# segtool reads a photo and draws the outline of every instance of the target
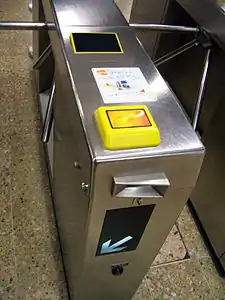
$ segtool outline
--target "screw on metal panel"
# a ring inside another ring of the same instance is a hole
[[[82,181],[81,186],[82,191],[87,192],[89,188],[89,185],[84,182],[83,183]]]
[[[29,0],[28,7],[28,9],[31,13],[33,9],[33,4],[32,0]]]
[[[80,169],[81,167],[80,163],[77,161],[74,162],[74,166],[76,169]]]
[[[33,59],[33,47],[32,46],[28,46],[28,53],[30,58]]]

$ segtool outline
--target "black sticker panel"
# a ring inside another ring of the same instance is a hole
[[[73,33],[72,35],[76,53],[121,53],[123,52],[117,35],[116,33]]]
[[[149,205],[145,206],[142,206],[125,208],[112,210],[108,210],[106,213],[97,249],[96,256],[104,255],[135,250],[137,247],[144,232],[155,206],[156,205]]]

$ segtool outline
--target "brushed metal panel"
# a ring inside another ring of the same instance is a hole
[[[81,188],[81,182],[91,183],[91,160],[88,149],[77,108],[73,100],[73,95],[69,78],[64,70],[65,65],[62,61],[56,68],[55,80],[56,86],[54,113],[55,128],[54,126],[54,171],[53,194],[57,221],[62,249],[64,263],[67,271],[67,275],[71,288],[79,280],[84,258],[84,251],[86,235],[86,230],[89,207],[89,197],[88,193],[84,193]],[[75,162],[79,163],[79,168],[75,168]],[[59,77],[58,66],[60,69],[60,75]]]
[[[84,267],[81,277],[81,281],[76,290],[78,298],[91,299],[130,299],[140,283],[144,275],[148,271],[148,267],[153,261],[174,223],[191,193],[192,188],[178,189],[172,187],[168,189],[163,200],[157,198],[153,199],[144,199],[142,205],[152,204],[155,203],[156,205],[147,227],[138,247],[135,251],[113,254],[106,256],[96,257],[95,255],[106,210],[119,208],[130,207],[137,205],[132,198],[128,199],[112,197],[110,191],[112,180],[114,174],[118,175],[126,171],[129,173],[131,169],[136,171],[139,167],[140,173],[143,165],[152,168],[151,164],[153,161],[144,160],[139,162],[135,162],[104,164],[98,164],[95,175],[93,196],[92,201],[88,224],[88,231]],[[110,266],[116,264],[123,263],[128,261],[129,265],[124,270],[123,275],[117,278],[111,274]],[[177,168],[182,160],[185,161],[187,157],[185,156],[177,160]],[[85,283],[87,279],[90,284],[90,289],[87,289]],[[158,163],[163,165],[164,162],[159,160]],[[200,166],[200,161],[197,162],[198,166]],[[171,160],[171,165],[175,163]],[[186,163],[191,162],[187,159]],[[194,170],[192,174],[195,177]]]
[[[150,59],[137,42],[133,31],[129,28],[117,27],[83,28],[75,29],[72,26],[67,28],[62,28],[63,40],[63,44],[70,68],[71,79],[75,88],[74,91],[82,119],[90,149],[94,157],[101,160],[138,157],[159,155],[169,153],[176,153],[194,151],[202,151],[203,147],[186,118],[174,95],[169,88],[155,67]],[[157,102],[149,102],[145,103],[149,108],[158,126],[161,133],[161,145],[156,147],[141,149],[117,151],[109,151],[104,148],[98,134],[93,117],[93,112],[100,106],[105,105],[101,97],[93,76],[91,72],[91,67],[140,67],[143,73],[150,85],[155,90],[158,100]],[[106,56],[102,55],[74,55],[72,48],[69,41],[69,33],[74,30],[85,31],[114,31],[118,33],[125,53],[124,55],[110,55]]]
[[[55,71],[56,93],[54,112],[55,121],[54,136],[54,200],[65,265],[72,299],[128,299],[132,296],[158,251],[191,193],[199,172],[204,152],[204,147],[193,130],[177,100],[136,38],[135,33],[117,12],[112,1],[88,0],[79,1],[43,0],[45,14],[47,20],[53,18],[56,25],[56,32],[49,32],[55,59]],[[153,148],[112,151],[104,150],[93,116],[94,111],[104,104],[91,71],[95,67],[139,67],[150,85],[154,88],[158,98],[158,102],[146,102],[161,132],[161,146]],[[163,199],[147,198],[143,200],[143,204],[156,204],[155,210],[151,218],[137,250],[101,257],[95,256],[99,238],[106,210],[112,208],[130,207],[139,204],[132,199],[116,198],[111,196],[113,177],[155,173],[165,173],[170,183]],[[72,31],[93,31],[97,32],[112,31],[118,34],[124,49],[124,55],[75,55],[70,44],[69,36]],[[127,272],[119,279],[111,274],[111,264],[125,262],[130,261]],[[95,17],[92,13],[99,9],[99,13]],[[82,190],[82,186],[90,187],[87,191]],[[65,19],[68,14],[73,17]],[[80,24],[79,16],[84,22]],[[95,26],[97,23],[105,26]]]
[[[148,156],[164,154],[174,152],[179,153],[183,151],[202,151],[203,147],[191,127],[178,103],[176,98],[168,87],[148,56],[141,46],[136,40],[134,31],[127,26],[119,26],[125,23],[118,23],[118,27],[77,27],[57,25],[59,32],[59,44],[52,47],[57,61],[57,52],[62,51],[67,65],[69,77],[72,82],[73,90],[81,117],[81,119],[90,150],[93,156],[99,160],[132,158],[135,154],[143,157]],[[105,67],[140,67],[149,84],[153,86],[158,98],[157,102],[149,102],[147,104],[160,130],[162,139],[160,147],[147,149],[120,151],[108,151],[104,149],[93,119],[93,113],[99,106],[104,105],[97,87],[91,72],[91,67]],[[69,35],[71,31],[114,31],[118,33],[125,52],[123,55],[74,55],[69,39]],[[56,33],[49,32],[53,44],[56,43]],[[54,8],[54,18],[58,23],[58,17],[57,4]],[[46,11],[51,10],[49,2],[44,0],[44,7],[46,7]],[[95,4],[100,6],[101,0],[96,0]]]
[[[191,197],[192,203],[203,226],[206,233],[215,252],[224,268],[225,268],[225,262],[224,258],[225,248],[225,235],[224,237],[225,219],[224,217],[225,213],[225,187],[224,183],[225,173],[225,159],[224,155],[225,151],[225,131],[223,130],[225,117],[225,94],[223,100],[221,100],[208,129],[204,136],[204,142],[207,148],[205,159],[202,168],[196,187]]]

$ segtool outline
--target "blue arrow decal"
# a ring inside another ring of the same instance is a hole
[[[124,238],[121,240],[112,245],[110,245],[111,241],[111,239],[106,242],[102,244],[101,251],[101,252],[99,253],[104,254],[110,253],[117,252],[124,250],[126,247],[127,246],[121,247],[118,246],[124,245],[122,244],[124,244],[134,238],[130,236],[126,236],[128,237]],[[118,247],[120,247],[118,249],[117,247]]]

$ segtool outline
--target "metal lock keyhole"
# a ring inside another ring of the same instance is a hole
[[[135,204],[140,206],[143,202],[143,198],[133,198],[132,204]]]

